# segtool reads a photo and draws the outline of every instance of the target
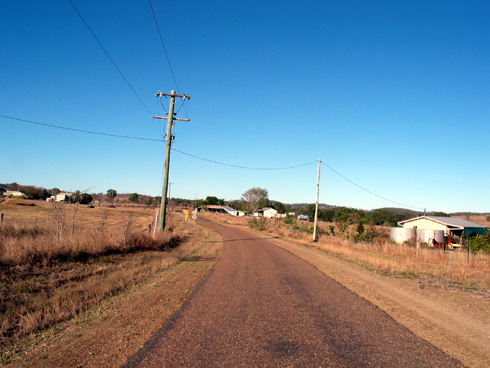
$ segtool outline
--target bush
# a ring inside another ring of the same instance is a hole
[[[294,222],[295,218],[292,216],[288,214],[287,214],[284,220],[284,223],[287,224],[292,224]]]
[[[255,229],[261,231],[265,230],[267,221],[266,222],[266,218],[262,217],[252,217],[248,222],[248,224],[251,229]]]
[[[489,253],[490,251],[489,237],[488,234],[485,236],[476,235],[476,236],[471,238],[468,244],[468,246],[471,252],[475,253],[479,251],[486,252],[484,253]]]

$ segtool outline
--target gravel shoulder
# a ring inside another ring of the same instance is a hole
[[[454,286],[437,279],[428,277],[408,278],[380,275],[351,262],[343,260],[313,246],[308,246],[281,239],[268,239],[269,241],[307,261],[319,270],[378,307],[415,334],[431,343],[469,367],[483,367],[490,366],[490,292],[486,291],[479,291],[468,288],[460,290]]]

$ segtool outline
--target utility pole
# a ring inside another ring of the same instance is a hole
[[[171,188],[174,183],[170,182],[169,181],[168,198],[169,204],[168,202],[169,212],[170,224],[172,224],[172,217],[171,200]]]
[[[318,214],[319,196],[320,176],[321,159],[319,159],[318,162],[318,171],[317,182],[316,201],[315,214],[314,221],[314,225],[313,240],[315,243],[318,239],[317,232],[317,222]]]
[[[167,202],[167,192],[168,188],[170,155],[171,148],[171,144],[174,138],[172,134],[173,122],[174,120],[179,121],[190,121],[190,119],[183,119],[175,118],[174,113],[175,97],[186,99],[190,99],[190,96],[186,95],[176,95],[173,89],[170,94],[165,94],[160,91],[156,93],[156,96],[161,98],[163,96],[170,96],[170,104],[169,109],[168,116],[164,117],[158,116],[152,116],[152,118],[167,119],[168,123],[167,125],[166,142],[166,146],[164,168],[164,172],[161,204],[160,215],[158,223],[158,230],[163,231],[165,227],[166,206]]]

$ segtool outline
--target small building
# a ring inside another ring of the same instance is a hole
[[[11,191],[7,190],[3,195],[8,197],[19,198],[27,198],[27,195],[19,191]]]
[[[72,193],[64,192],[57,194],[56,197],[55,201],[59,202],[62,201],[66,202],[70,202],[72,197]]]
[[[228,206],[209,205],[208,204],[207,209],[208,212],[217,213],[229,214],[233,216],[244,216],[246,212],[242,211],[236,210]]]
[[[309,219],[308,215],[299,215],[298,218],[298,220],[303,221],[308,221]]]
[[[256,217],[274,218],[279,217],[278,215],[278,211],[271,207],[267,207],[257,210],[258,211],[254,213],[255,218]]]
[[[443,230],[445,236],[454,236],[459,237],[463,235],[468,236],[477,235],[483,235],[488,228],[488,227],[458,218],[452,217],[425,216],[418,217],[398,222],[398,224],[404,228],[411,228],[419,230]]]

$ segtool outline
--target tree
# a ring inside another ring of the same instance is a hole
[[[255,187],[248,190],[242,194],[242,200],[244,201],[249,212],[254,213],[258,210],[261,201],[268,200],[268,192],[266,189]]]
[[[62,191],[58,188],[52,188],[49,192],[51,196],[55,196],[61,192]]]
[[[40,199],[42,194],[42,189],[32,186],[27,186],[25,187],[24,188],[24,193],[30,198],[36,200]]]
[[[316,206],[315,204],[308,204],[306,208],[306,215],[308,215],[309,222],[310,221],[314,221],[315,216]]]
[[[114,189],[109,189],[106,194],[106,195],[109,200],[112,205],[114,200],[114,199],[117,195],[117,191]]]
[[[80,204],[87,204],[91,202],[92,202],[93,198],[92,195],[91,195],[87,193],[83,193],[81,196]]]
[[[82,198],[82,193],[78,190],[76,191],[72,194],[72,198],[75,203],[80,203]]]
[[[207,196],[206,199],[206,204],[209,205],[219,205],[219,199],[215,196]]]
[[[139,197],[137,193],[133,193],[129,198],[129,201],[135,203],[139,203]]]
[[[277,213],[284,214],[288,212],[288,210],[286,206],[285,206],[280,202],[275,202],[274,204],[274,208],[279,212]]]

